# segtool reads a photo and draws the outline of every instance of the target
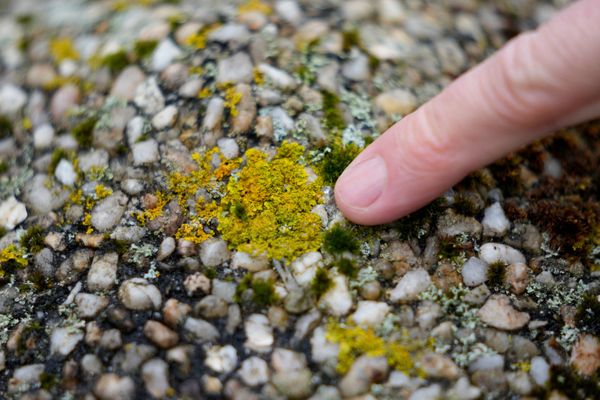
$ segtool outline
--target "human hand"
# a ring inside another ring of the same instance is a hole
[[[389,222],[413,211],[434,199],[469,173],[526,144],[562,127],[600,116],[600,0],[581,0],[571,5],[535,31],[524,33],[509,42],[494,55],[456,80],[437,96],[391,127],[356,158],[339,178],[335,187],[335,197],[338,206],[347,218],[357,223],[371,225]]]

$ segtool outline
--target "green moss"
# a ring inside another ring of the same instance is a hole
[[[98,121],[98,117],[94,117],[87,118],[80,122],[74,127],[73,127],[71,132],[73,136],[76,140],[80,146],[86,148],[91,146],[93,142],[93,132],[96,125]]]
[[[253,295],[252,299],[255,304],[260,307],[267,307],[275,303],[279,299],[275,291],[274,282],[270,280],[256,279],[252,283],[252,287]]]
[[[40,376],[40,387],[45,390],[50,391],[59,383],[59,381],[58,377],[54,374],[43,372]]]
[[[346,258],[339,258],[334,264],[338,271],[350,278],[355,278],[358,273],[358,269],[353,260]]]
[[[521,177],[521,166],[523,162],[522,158],[516,155],[512,155],[498,161],[489,167],[496,181],[497,185],[502,191],[505,196],[511,196],[520,194],[524,188],[524,183]]]
[[[427,236],[429,232],[435,225],[439,216],[442,214],[446,207],[446,200],[441,197],[436,199],[426,206],[396,221],[392,226],[398,231],[400,239],[405,240],[416,239],[420,239]]]
[[[336,140],[331,146],[331,151],[325,154],[322,160],[318,165],[318,168],[324,182],[329,185],[333,185],[346,168],[361,151],[360,147],[352,143],[344,145],[339,141]]]
[[[504,283],[506,272],[506,263],[498,261],[488,265],[487,274],[487,281],[486,283],[489,287],[497,290],[504,287]]]
[[[355,238],[351,230],[343,227],[338,223],[325,232],[323,239],[323,249],[332,254],[338,254],[346,252],[355,253],[359,250],[359,243]]]
[[[23,26],[28,26],[32,24],[34,20],[34,15],[32,14],[19,14],[16,18],[17,23]]]
[[[130,243],[124,240],[115,240],[117,239],[113,240],[112,241],[114,248],[118,255],[123,256],[130,248]]]
[[[26,232],[21,236],[20,241],[20,246],[25,249],[30,253],[34,254],[37,253],[44,248],[44,238],[45,232],[43,228],[37,225],[35,225],[28,228]]]
[[[6,235],[8,231],[7,230],[7,229],[2,226],[0,226],[0,238],[1,238]]]
[[[151,55],[154,51],[157,46],[158,42],[155,40],[139,40],[135,42],[133,51],[137,59],[143,59]]]
[[[572,400],[585,400],[597,398],[597,395],[600,391],[600,380],[598,376],[589,377],[585,377],[575,373],[573,369],[565,366],[554,365],[551,367],[550,382],[548,386],[548,391],[557,390]]]
[[[326,90],[322,90],[322,97],[323,123],[325,128],[335,134],[339,134],[345,129],[345,122],[341,110],[339,109],[340,99],[336,94]]]
[[[318,298],[319,298],[331,288],[332,288],[334,284],[332,279],[329,275],[327,270],[324,268],[318,268],[310,284],[310,289],[313,294]]]
[[[361,43],[359,31],[356,29],[347,30],[342,32],[342,48],[344,52],[348,52],[354,47],[360,47]]]
[[[203,271],[206,277],[212,280],[218,277],[218,273],[216,269],[212,267],[206,267]]]
[[[126,50],[120,50],[113,53],[107,55],[103,57],[100,61],[100,65],[107,67],[113,73],[117,73],[129,65],[129,59]]]
[[[2,174],[8,171],[8,164],[4,161],[0,161],[0,174]]]
[[[0,140],[12,136],[13,130],[13,125],[11,121],[8,117],[1,115],[0,116]]]
[[[479,210],[473,199],[468,195],[464,193],[458,193],[455,197],[452,207],[459,213],[466,216],[476,216],[479,212]]]
[[[581,331],[590,333],[596,336],[600,336],[600,303],[596,294],[586,293],[577,308],[577,312],[575,317],[576,325]]]

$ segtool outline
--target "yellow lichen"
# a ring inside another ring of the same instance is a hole
[[[83,219],[82,224],[85,227],[87,227],[86,232],[86,234],[90,234],[94,232],[94,230],[92,226],[91,225],[91,215],[89,212],[85,214]]]
[[[52,56],[57,63],[70,59],[75,61],[79,59],[79,54],[75,48],[71,38],[59,38],[53,39],[50,43],[50,52]]]
[[[425,348],[431,347],[431,343],[422,343],[409,338],[408,333],[403,333],[402,337],[394,340],[390,339],[385,339],[377,335],[372,328],[364,328],[353,325],[345,325],[332,321],[327,325],[326,339],[339,345],[339,349],[337,371],[341,374],[347,373],[355,360],[360,356],[365,355],[375,357],[385,357],[391,367],[397,370],[408,374],[412,373],[417,375],[421,374],[413,360],[418,357],[418,353]]]
[[[97,200],[99,200],[105,198],[109,196],[113,193],[112,189],[101,184],[97,184],[95,188],[95,195]]]
[[[270,5],[260,0],[249,0],[239,5],[238,10],[239,14],[242,14],[250,12],[258,12],[263,14],[268,15],[272,13],[272,9]]]
[[[255,84],[257,85],[261,85],[265,83],[265,81],[264,74],[256,67],[254,67],[253,70],[253,79]]]
[[[214,23],[201,28],[201,29],[197,32],[189,36],[185,39],[185,44],[193,48],[198,49],[204,49],[206,46],[208,36],[213,30],[217,29],[220,25],[219,23]]]
[[[242,94],[238,92],[232,87],[228,87],[225,92],[225,96],[224,106],[230,111],[230,115],[234,117],[238,115],[238,111],[236,107],[241,100]]]
[[[11,244],[6,247],[0,251],[0,279],[5,277],[7,273],[12,269],[19,268],[25,268],[28,264],[28,260],[25,255],[25,252],[22,248],[18,247],[14,244]]]
[[[222,216],[219,221],[219,229],[224,239],[237,249],[254,254],[265,254],[272,258],[292,260],[305,252],[317,250],[321,243],[321,222],[319,217],[310,210],[322,200],[320,179],[309,182],[308,173],[300,162],[305,148],[296,143],[284,142],[270,161],[267,154],[257,149],[251,149],[246,152],[246,164],[236,175],[235,179],[229,179],[226,192],[221,201]]]
[[[139,212],[135,215],[139,223],[143,225],[145,224],[147,220],[153,220],[157,218],[162,215],[164,207],[168,204],[170,200],[170,196],[160,191],[155,194],[156,198],[156,202],[154,206],[141,212]]]
[[[205,87],[201,89],[198,94],[198,97],[202,99],[206,98],[211,97],[213,93],[211,89],[209,87]]]

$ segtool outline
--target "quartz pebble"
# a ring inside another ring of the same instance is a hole
[[[508,296],[501,294],[497,294],[490,296],[482,308],[478,311],[478,315],[484,323],[496,328],[506,330],[514,330],[519,329],[526,325],[529,322],[530,318],[529,314],[516,310],[510,303]]]
[[[0,204],[0,226],[1,226],[8,230],[12,230],[13,229],[27,218],[28,214],[25,205],[17,200],[14,196],[10,196]]]
[[[119,299],[126,308],[133,310],[140,310],[157,309],[161,306],[162,300],[161,294],[157,287],[149,283],[146,279],[140,278],[133,278],[123,282],[119,288],[118,295]]]
[[[390,300],[396,303],[409,301],[417,299],[418,295],[429,287],[431,283],[431,279],[427,271],[421,268],[417,268],[406,273],[398,283],[396,287],[390,291]]]

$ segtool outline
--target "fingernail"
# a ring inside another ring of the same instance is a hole
[[[372,204],[379,198],[383,191],[387,180],[387,170],[385,162],[381,156],[377,155],[373,157],[354,165],[350,166],[340,177],[336,185],[337,195],[348,205],[353,207],[364,208]]]

